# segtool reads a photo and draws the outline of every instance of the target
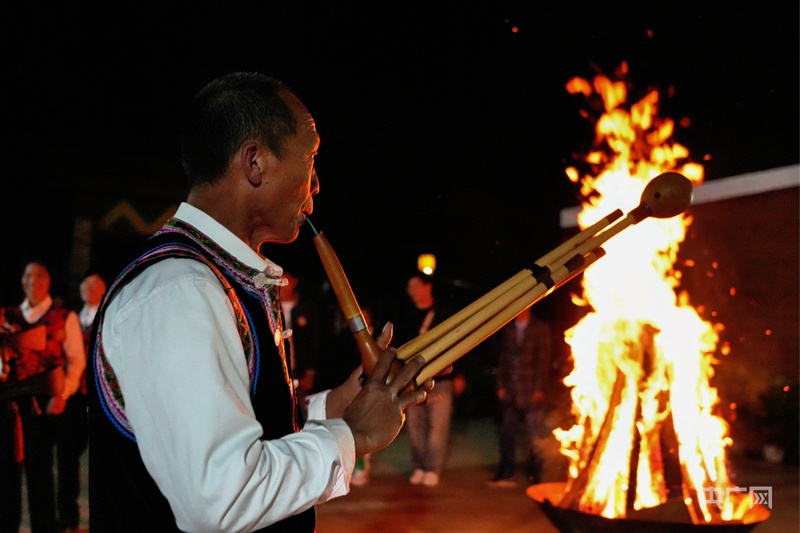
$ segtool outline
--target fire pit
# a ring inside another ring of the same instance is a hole
[[[574,425],[552,431],[570,465],[566,482],[535,485],[527,493],[561,532],[615,532],[749,531],[770,516],[761,494],[734,485],[725,451],[732,443],[727,422],[720,417],[720,398],[710,380],[728,348],[719,342],[724,325],[711,323],[715,312],[694,307],[687,292],[680,290],[682,276],[676,265],[678,248],[693,218],[684,212],[676,217],[648,221],[607,246],[607,258],[582,272],[583,293],[572,298],[588,312],[564,334],[570,348],[573,368],[563,381],[570,389]],[[698,184],[703,180],[703,167],[688,160],[688,149],[671,140],[675,122],[657,117],[660,96],[655,89],[630,106],[625,105],[628,94],[627,65],[622,65],[615,81],[599,74],[592,83],[576,77],[567,84],[567,90],[593,99],[590,110],[605,109],[595,124],[596,140],[583,166],[567,169],[569,178],[582,184],[581,193],[587,198],[578,217],[579,226],[586,227],[612,206],[633,204],[642,184],[654,173],[676,171]]]
[[[741,520],[718,523],[693,523],[686,509],[686,504],[678,497],[656,507],[632,512],[627,518],[610,518],[559,507],[567,483],[555,482],[533,485],[527,489],[527,495],[535,501],[553,525],[562,533],[639,533],[645,531],[649,533],[681,533],[698,532],[721,533],[745,533],[751,531],[770,516],[770,511],[765,507],[757,503],[745,513]]]

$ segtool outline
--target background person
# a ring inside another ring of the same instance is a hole
[[[42,348],[22,350],[10,360],[11,368],[8,379],[22,381],[47,373],[54,377],[51,389],[15,397],[6,407],[0,432],[16,436],[10,447],[8,441],[3,445],[4,456],[0,458],[0,484],[9,488],[8,499],[3,501],[3,510],[0,514],[0,528],[4,531],[17,531],[21,524],[21,464],[24,464],[28,506],[32,533],[53,533],[57,528],[54,477],[54,449],[62,416],[68,400],[79,389],[81,376],[85,369],[86,357],[77,314],[65,307],[61,299],[52,297],[50,293],[52,279],[49,271],[43,262],[36,260],[27,263],[22,274],[21,283],[25,298],[19,306],[5,307],[2,314],[4,318],[3,328],[9,331],[24,331],[42,326],[47,334]]]
[[[56,451],[57,471],[57,504],[59,528],[63,533],[80,532],[80,510],[79,499],[81,488],[80,459],[88,444],[88,414],[86,374],[84,371],[81,375],[79,388],[69,399],[61,419]],[[90,274],[82,280],[79,287],[80,297],[83,303],[78,313],[84,346],[88,349],[93,322],[106,288],[106,282],[97,274]]]
[[[529,306],[499,332],[498,352],[497,396],[501,412],[500,437],[500,458],[496,475],[489,484],[500,487],[516,487],[518,435],[523,428],[526,455],[526,473],[530,482],[540,482],[542,464],[537,449],[536,441],[542,430],[546,395],[553,355],[552,331],[549,325],[533,315]]]
[[[452,371],[449,375],[437,377],[436,392],[427,401],[408,410],[406,427],[411,447],[412,474],[409,479],[410,484],[432,487],[438,485],[444,465],[448,447],[453,413],[456,380],[462,384],[461,375]],[[399,346],[421,335],[453,314],[452,308],[435,297],[433,278],[417,271],[409,277],[406,284],[406,292],[411,304],[402,319],[398,321],[396,343]]]

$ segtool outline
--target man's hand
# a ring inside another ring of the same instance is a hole
[[[351,374],[346,382],[330,391],[326,401],[326,412],[327,418],[342,418],[345,409],[353,400],[357,394],[361,391],[362,385],[367,376],[364,373],[363,366],[359,365]],[[376,340],[377,345],[383,350],[386,350],[393,335],[393,324],[387,321]]]
[[[357,457],[383,449],[397,437],[405,419],[405,410],[424,401],[428,393],[433,387],[433,380],[428,380],[419,388],[411,387],[405,390],[419,372],[425,362],[423,357],[417,356],[407,361],[403,367],[390,380],[389,375],[392,364],[396,359],[396,352],[394,348],[389,348],[384,351],[376,364],[372,374],[366,381],[361,390],[346,408],[343,417],[350,427],[354,437]]]
[[[59,415],[63,413],[65,409],[67,400],[61,397],[61,395],[54,395],[49,399],[46,409],[46,414],[51,415]]]

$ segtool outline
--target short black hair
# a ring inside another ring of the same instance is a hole
[[[264,143],[279,159],[283,154],[285,139],[296,133],[297,129],[292,111],[283,98],[282,93],[294,94],[282,81],[258,73],[236,72],[215,79],[200,90],[192,102],[184,119],[181,141],[181,163],[191,187],[203,183],[214,183],[225,173],[233,155],[245,141],[252,139]]]

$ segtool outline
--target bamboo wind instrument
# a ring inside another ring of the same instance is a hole
[[[346,321],[357,344],[362,357],[362,365],[364,373],[370,375],[382,351],[373,338],[367,326],[362,312],[339,260],[333,249],[325,236],[313,226],[310,220],[306,217],[306,221],[314,235],[313,240],[319,256],[345,317]]]
[[[427,332],[398,347],[397,358],[404,361],[420,353],[427,362],[414,381],[417,386],[438,374],[515,317],[526,308],[532,305],[572,279],[605,254],[601,245],[625,229],[647,218],[670,218],[684,212],[692,202],[692,184],[687,178],[677,172],[666,172],[652,179],[642,192],[640,204],[623,218],[621,210],[617,209],[599,221],[574,236],[536,261],[531,269],[524,269]],[[326,239],[311,225],[318,252],[360,349],[365,372],[370,373],[381,351],[368,333],[364,336],[359,324],[364,322],[360,310],[339,262]]]

